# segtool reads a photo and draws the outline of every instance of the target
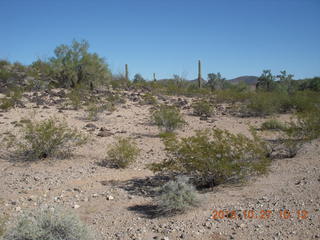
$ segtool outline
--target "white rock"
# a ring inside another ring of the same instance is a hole
[[[108,197],[107,195],[107,200],[113,200],[115,198],[113,196],[109,195]]]

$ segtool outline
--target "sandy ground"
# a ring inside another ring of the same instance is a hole
[[[12,219],[25,210],[45,205],[59,205],[72,210],[100,234],[103,239],[200,239],[320,239],[320,155],[319,139],[305,145],[294,158],[277,160],[273,161],[268,175],[258,177],[241,186],[227,185],[215,187],[212,192],[201,193],[202,203],[200,207],[181,215],[163,218],[154,218],[149,214],[153,203],[153,186],[161,185],[161,179],[156,178],[152,172],[146,168],[146,164],[161,161],[166,157],[163,144],[158,136],[159,129],[150,123],[150,106],[128,100],[125,104],[119,105],[114,113],[101,113],[98,121],[91,122],[87,121],[83,110],[67,110],[59,111],[57,105],[36,108],[34,103],[26,103],[26,108],[16,108],[9,111],[0,113],[0,132],[2,136],[7,132],[18,134],[17,122],[24,118],[45,119],[51,116],[65,118],[69,125],[77,128],[89,136],[89,142],[76,149],[75,153],[69,160],[49,160],[25,163],[13,161],[3,143],[1,143],[0,174],[0,213],[8,216]],[[177,132],[181,136],[191,136],[195,130],[215,127],[229,130],[234,133],[249,134],[248,125],[259,126],[266,119],[258,118],[239,118],[218,112],[212,117],[204,121],[193,115],[191,109],[184,109],[183,113],[188,125]],[[105,157],[109,144],[115,141],[117,136],[129,136],[135,139],[141,151],[138,161],[125,169],[116,169],[98,165]],[[237,218],[209,219],[213,211],[237,211]],[[101,127],[107,129],[113,135],[106,137],[97,136]],[[89,122],[99,127],[89,132],[85,127]],[[285,210],[291,214],[286,220],[278,213]],[[250,211],[256,214],[251,218],[245,218],[244,211]],[[262,216],[267,210],[271,212],[271,217],[265,220]],[[289,119],[288,115],[277,116],[285,120]],[[271,138],[274,134],[265,135]]]

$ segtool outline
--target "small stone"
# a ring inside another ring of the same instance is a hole
[[[108,197],[107,195],[107,200],[113,200],[115,198],[113,196],[109,195]]]
[[[75,209],[81,208],[80,207],[80,205],[75,204],[73,207]]]

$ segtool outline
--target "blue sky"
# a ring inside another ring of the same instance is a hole
[[[219,72],[228,79],[243,75],[260,75],[263,69],[271,69],[274,74],[285,69],[297,78],[320,76],[320,0],[89,0],[0,0],[0,26],[1,30],[0,43],[0,58],[29,64],[39,57],[43,59],[51,57],[56,46],[63,43],[69,44],[74,39],[87,39],[90,44],[90,51],[95,52],[104,57],[114,73],[123,72],[124,64],[128,63],[131,78],[136,73],[140,73],[146,78],[151,79],[154,71],[158,78],[171,77],[174,73],[190,79],[197,78],[197,59],[202,60],[204,77],[211,72]]]

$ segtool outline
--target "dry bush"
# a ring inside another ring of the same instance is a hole
[[[199,203],[199,198],[196,189],[190,184],[188,182],[189,179],[185,176],[179,176],[176,181],[170,181],[161,187],[159,191],[160,194],[157,198],[157,202],[159,210],[159,213],[165,215],[169,215],[178,213],[182,213],[189,209],[198,205]]]
[[[93,232],[83,223],[79,219],[79,218],[68,211],[60,209],[51,209],[42,209],[26,213],[20,216],[16,219],[15,223],[6,233],[3,238],[3,240],[93,240],[97,239]]]

